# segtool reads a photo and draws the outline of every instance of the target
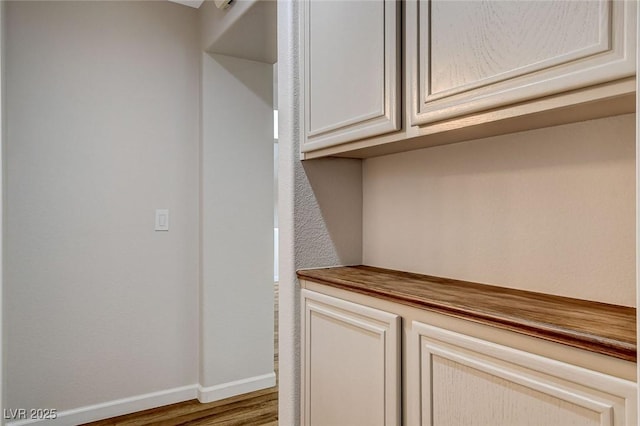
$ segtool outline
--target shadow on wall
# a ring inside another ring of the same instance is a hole
[[[230,75],[234,77],[271,107],[273,103],[273,88],[265,86],[260,80],[256,80],[255,75],[250,69],[249,73],[243,62],[234,57],[217,54],[206,53],[221,66],[228,71]]]
[[[312,267],[359,264],[362,262],[362,161],[354,159],[325,158],[300,162],[312,191],[308,193],[297,191],[298,196],[308,198],[296,203],[296,208],[305,208],[305,212],[296,212],[297,217],[305,219],[296,223],[296,232],[307,245],[316,247],[306,252],[313,255],[314,259],[302,259],[300,267]],[[333,253],[330,253],[329,247],[333,247]]]
[[[572,167],[599,167],[605,164],[615,164],[628,161],[634,157],[633,130],[634,113],[620,116],[550,127],[439,146],[372,158],[368,162],[378,164],[383,162],[397,165],[393,172],[403,175],[411,171],[439,176],[477,175],[503,173],[520,173],[524,171],[543,170]]]

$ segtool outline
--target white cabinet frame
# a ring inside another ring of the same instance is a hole
[[[314,95],[311,90],[312,57],[311,46],[311,37],[321,37],[322,34],[311,34],[310,16],[311,2],[316,1],[322,2],[327,0],[306,0],[302,2],[302,10],[300,22],[300,30],[302,37],[300,57],[301,61],[299,74],[301,81],[300,87],[303,88],[304,108],[301,120],[304,125],[304,135],[301,151],[306,152],[357,140],[384,134],[399,130],[401,126],[401,93],[400,88],[401,78],[400,43],[401,39],[400,32],[401,2],[393,0],[367,0],[362,3],[380,3],[384,14],[384,28],[380,28],[380,33],[384,38],[384,57],[380,58],[384,65],[384,82],[383,87],[378,87],[382,108],[377,111],[359,116],[343,117],[341,121],[336,122],[316,128],[312,128],[312,114],[317,113],[311,109],[311,100]],[[323,30],[330,31],[331,22],[327,22]],[[339,2],[333,2],[335,6],[339,6]],[[354,22],[355,29],[358,22]],[[367,69],[360,72],[366,73]]]
[[[302,424],[306,426],[319,426],[312,423],[312,415],[311,410],[312,398],[323,398],[322,394],[318,396],[312,394],[311,362],[315,362],[311,357],[314,333],[323,331],[314,329],[313,320],[320,317],[330,320],[351,333],[361,333],[375,335],[382,346],[378,348],[384,353],[384,363],[376,367],[383,369],[384,383],[384,419],[380,422],[386,426],[399,426],[401,421],[401,360],[400,333],[401,321],[399,316],[386,312],[303,289],[301,293],[303,310],[302,325],[302,368],[301,407]],[[371,388],[363,392],[362,397],[366,402]],[[343,347],[341,351],[349,351],[350,347]],[[340,384],[336,382],[336,391]]]
[[[561,362],[422,323],[414,321],[412,325],[408,364],[409,370],[419,372],[410,384],[409,424],[433,425],[433,384],[432,379],[433,357],[437,356],[552,397],[587,409],[598,414],[601,426],[629,426],[636,425],[637,414],[635,405],[636,395],[636,384],[628,381]]]
[[[411,0],[406,3],[406,21],[409,68],[410,93],[413,98],[411,104],[411,125],[423,125],[463,116],[504,106],[634,76],[636,71],[636,0],[599,0],[599,39],[597,43],[537,62],[439,92],[434,92],[431,87],[431,45],[430,10],[433,0]]]

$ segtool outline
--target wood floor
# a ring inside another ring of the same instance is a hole
[[[85,426],[102,426],[113,425],[132,426],[155,425],[169,426],[186,425],[213,425],[236,426],[242,425],[261,426],[278,426],[278,386],[271,388],[206,404],[202,404],[195,400],[179,403],[122,416],[86,424]],[[274,352],[274,368],[278,378],[278,287],[276,283],[275,287]]]

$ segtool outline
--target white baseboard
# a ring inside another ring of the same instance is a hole
[[[209,387],[205,387],[199,386],[197,399],[202,403],[207,403],[246,393],[264,389],[272,387],[276,385],[276,377],[275,372],[267,374]]]
[[[5,424],[8,426],[14,426],[38,424],[38,426],[44,426],[48,425],[57,426],[72,426],[93,421],[114,417],[148,409],[185,401],[195,399],[198,394],[198,385],[187,386],[121,399],[71,410],[63,411],[57,413],[57,418],[45,420],[39,419],[33,419],[10,421]]]
[[[41,426],[73,426],[84,423],[110,418],[166,405],[185,401],[197,398],[202,403],[211,402],[234,396],[275,386],[276,382],[275,372],[210,387],[204,387],[197,385],[192,385],[121,399],[99,404],[58,412],[56,419],[17,419],[13,421],[7,420],[6,426],[36,425]]]

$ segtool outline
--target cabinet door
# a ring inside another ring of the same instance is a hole
[[[302,289],[303,304],[302,361],[303,365],[302,408],[303,425],[320,426],[363,425],[371,426],[400,425],[400,318],[396,315]]]
[[[416,125],[434,122],[615,80],[635,76],[636,12],[636,0],[518,1],[478,0],[467,1],[420,0],[407,2],[407,22],[411,79],[412,112],[411,121]]]
[[[303,39],[303,68],[305,140],[301,149],[305,152],[390,132],[400,128],[399,90],[399,61],[398,12],[400,3],[393,0],[328,1],[322,0],[310,0],[302,3]]]
[[[564,425],[586,426],[591,425],[609,426],[636,425],[636,384],[600,373],[424,324],[412,322],[412,345],[408,370],[420,372],[409,388],[410,424],[459,426],[480,425],[505,426]]]

